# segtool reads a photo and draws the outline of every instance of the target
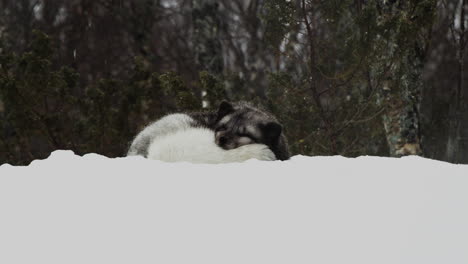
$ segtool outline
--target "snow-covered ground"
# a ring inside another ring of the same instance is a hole
[[[468,166],[451,164],[414,157],[398,159],[367,157],[352,159],[337,157],[309,157],[297,156],[286,162],[263,162],[251,160],[241,164],[206,165],[152,161],[137,157],[110,159],[94,154],[79,157],[68,151],[56,151],[46,160],[36,161],[26,167],[13,167],[5,164],[0,167],[0,263],[62,264],[175,263],[254,263],[381,264],[387,263],[454,264],[468,264]]]

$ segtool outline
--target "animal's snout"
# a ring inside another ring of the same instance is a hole
[[[232,149],[236,147],[235,144],[233,136],[231,133],[222,131],[224,132],[217,132],[215,138],[215,143],[222,148],[227,150],[228,149]]]
[[[219,143],[220,145],[224,145],[226,144],[228,140],[227,137],[223,135],[224,136],[220,136],[219,139]]]

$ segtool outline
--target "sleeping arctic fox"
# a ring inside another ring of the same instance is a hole
[[[269,113],[246,102],[229,103],[224,101],[219,106],[218,111],[212,111],[170,114],[152,123],[142,130],[134,139],[126,155],[139,155],[149,158],[170,161],[186,161],[212,163],[238,162],[253,158],[261,160],[287,160],[290,156],[286,138],[276,118]]]
[[[222,163],[241,162],[250,159],[267,160],[276,160],[275,154],[265,144],[247,144],[234,149],[226,150],[217,145],[215,141],[215,131],[201,124],[187,114],[178,113],[180,114],[171,114],[164,117],[149,125],[140,132],[133,141],[126,156],[140,155],[148,158],[170,162],[185,161],[195,163]]]

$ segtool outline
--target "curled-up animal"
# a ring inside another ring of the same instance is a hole
[[[232,103],[222,102],[217,111],[181,113],[167,115],[145,127],[134,139],[126,155],[140,155],[148,158],[169,161],[187,161],[197,163],[218,163],[239,162],[250,159],[269,160],[285,160],[290,158],[286,139],[282,127],[272,115],[245,102]]]

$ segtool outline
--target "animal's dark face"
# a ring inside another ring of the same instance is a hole
[[[224,149],[233,149],[244,145],[258,143],[264,144],[271,146],[277,143],[281,134],[282,128],[279,124],[270,117],[261,111],[257,109],[243,105],[240,106],[232,105],[226,102],[222,102],[218,111],[218,121],[215,128],[215,140],[216,144]]]

